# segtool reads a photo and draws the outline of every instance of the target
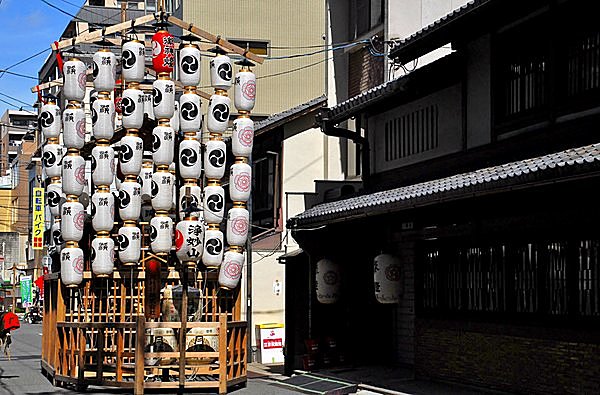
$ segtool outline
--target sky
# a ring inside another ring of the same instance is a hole
[[[50,47],[50,44],[59,38],[71,18],[57,10],[50,7],[40,0],[0,0],[0,37],[4,38],[1,46],[0,59],[0,71],[38,52]],[[20,106],[28,110],[33,109],[3,95],[11,96],[31,105],[36,101],[36,96],[30,92],[31,87],[36,85],[36,80],[5,74],[0,79],[0,116],[8,109],[16,109]],[[48,51],[22,64],[10,69],[11,72],[37,77],[37,73],[52,51]],[[86,2],[83,0],[45,0],[71,14],[76,14],[80,6]],[[7,101],[14,104],[14,106],[9,105],[1,100]]]

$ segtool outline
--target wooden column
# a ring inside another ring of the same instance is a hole
[[[143,395],[144,391],[144,353],[145,317],[142,315],[138,315],[136,322],[136,336],[135,359],[135,374],[134,395]]]

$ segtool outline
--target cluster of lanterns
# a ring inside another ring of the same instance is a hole
[[[184,88],[178,104],[175,99],[175,83],[170,77],[175,65],[174,39],[161,22],[152,39],[152,65],[158,76],[153,83],[151,116],[158,122],[152,133],[152,153],[144,156],[144,143],[140,135],[148,102],[139,86],[145,75],[145,48],[143,42],[134,39],[123,43],[121,63],[122,77],[126,85],[120,100],[121,123],[126,133],[118,142],[113,142],[116,114],[115,101],[111,96],[116,84],[117,58],[108,49],[102,48],[93,55],[93,84],[97,95],[91,99],[92,130],[95,144],[91,157],[91,174],[94,187],[91,202],[91,222],[95,235],[91,243],[90,258],[92,271],[96,277],[111,276],[115,266],[115,251],[122,266],[137,266],[141,260],[142,234],[139,225],[143,203],[150,201],[153,213],[149,226],[150,248],[154,254],[165,256],[175,247],[175,254],[181,264],[193,267],[201,262],[208,268],[219,269],[219,283],[222,288],[232,289],[238,286],[244,261],[243,249],[248,237],[249,215],[246,205],[250,197],[251,177],[250,156],[253,144],[254,126],[249,114],[255,103],[255,78],[248,61],[239,62],[243,68],[234,78],[231,59],[217,46],[210,63],[211,81],[215,91],[209,102],[207,117],[208,138],[203,156],[201,102],[196,90],[200,80],[200,50],[193,36],[185,36],[180,48],[178,62],[180,81]],[[60,109],[53,100],[43,106],[40,121],[46,141],[43,158],[45,172],[52,182],[47,186],[48,201],[54,220],[52,228],[54,243],[58,248],[67,242],[61,253],[61,279],[66,286],[78,286],[83,280],[84,254],[78,244],[83,236],[86,213],[78,199],[89,181],[86,176],[86,163],[79,153],[85,142],[86,122],[83,106],[86,84],[86,65],[79,60],[71,58],[63,67],[64,83],[63,92],[69,103],[62,115],[62,140]],[[222,137],[228,126],[231,102],[227,92],[236,80],[235,103],[240,116],[234,121],[232,148],[235,159],[229,173],[229,193],[234,207],[225,214],[225,191],[221,185],[226,169],[226,147]],[[115,238],[111,237],[115,222],[115,205],[122,223]],[[219,228],[226,218],[226,238]],[[178,202],[174,202],[178,183],[180,185]],[[124,179],[118,180],[115,162]],[[114,182],[118,191],[110,192]]]
[[[398,257],[388,254],[379,254],[374,259],[373,266],[375,298],[379,303],[388,304],[399,303],[403,292],[403,285],[404,279],[402,275],[402,269],[400,261]],[[325,304],[332,304],[337,302],[340,298],[342,294],[342,273],[340,265],[331,259],[323,258],[317,262],[316,269],[316,297],[319,302]]]

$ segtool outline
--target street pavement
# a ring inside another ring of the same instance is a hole
[[[22,323],[21,328],[12,333],[11,361],[0,351],[0,395],[24,395],[77,394],[77,392],[52,386],[46,377],[42,375],[40,366],[41,348],[41,336],[42,324],[36,324]],[[234,391],[233,394],[254,395],[299,394],[299,392],[285,389],[272,385],[273,382],[263,377],[255,377],[250,376],[247,387]],[[94,387],[89,387],[88,392],[96,395],[111,394],[121,394],[128,391],[99,389],[96,392]]]

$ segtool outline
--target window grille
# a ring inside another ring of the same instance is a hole
[[[438,147],[439,140],[438,135],[438,123],[439,113],[437,105],[430,105],[387,121],[384,128],[385,148],[385,161],[393,161],[424,152],[432,150]]]
[[[599,252],[600,242],[597,240],[584,240],[579,243],[578,254],[578,296],[579,314],[586,316],[600,316],[600,265]]]

